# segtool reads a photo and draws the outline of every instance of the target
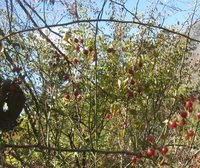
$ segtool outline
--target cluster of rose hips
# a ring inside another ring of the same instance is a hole
[[[134,96],[134,93],[132,89],[127,89],[127,91],[126,92],[128,97],[131,98]],[[128,69],[128,73],[132,76],[134,76],[134,70],[132,69]],[[131,79],[130,82],[130,88],[135,84],[135,80],[133,79]],[[138,67],[141,69],[143,65],[144,64],[140,61],[138,64]],[[138,87],[137,90],[138,93],[140,94],[142,91],[142,87]]]
[[[113,116],[114,117],[116,117],[118,114],[120,117],[120,128],[121,130],[125,129],[126,125],[127,127],[127,122],[123,119],[122,110],[121,109],[117,109],[119,110],[115,110],[117,111],[113,113],[112,116],[108,113],[104,116],[106,117],[104,118],[109,119]],[[128,108],[126,108],[125,111],[128,111]]]
[[[82,97],[78,91],[76,91],[78,90],[74,91],[74,96],[75,96],[77,101],[81,101],[82,99]],[[68,101],[70,98],[70,94],[66,94],[65,97]]]
[[[5,138],[8,139],[11,137],[13,137],[17,135],[17,133],[15,132],[11,132],[13,133],[7,134],[6,133]]]
[[[195,101],[195,97],[191,95],[189,98],[189,99],[190,100],[185,102],[184,100],[185,107],[185,110],[183,110],[179,113],[181,117],[181,119],[179,123],[180,126],[185,126],[186,124],[186,120],[188,117],[188,112],[191,113],[193,112],[193,104]],[[194,136],[194,131],[192,130],[188,130],[185,136],[185,137],[187,140],[191,137]],[[176,128],[178,124],[177,125],[177,121],[170,121],[169,124],[171,128]],[[200,119],[200,112],[198,112],[197,115],[197,119]],[[182,95],[180,96],[183,101],[184,99]],[[198,96],[198,100],[200,101],[200,96]]]
[[[81,39],[80,40],[76,38],[74,40],[75,44],[76,42],[75,49],[78,53],[79,52],[81,47],[82,49],[82,53],[86,56],[90,53],[92,53],[91,57],[91,61],[94,62],[96,61],[96,54],[91,52],[93,52],[93,48],[94,47],[90,46],[86,49],[87,48],[83,45],[84,41],[85,40]],[[74,64],[77,64],[78,62],[77,58],[76,60],[75,58],[73,61]]]
[[[3,156],[4,154],[4,159],[7,159],[5,158],[9,156],[10,161],[11,159],[12,161],[13,157],[8,155],[12,154],[11,153],[13,149],[12,148],[8,148],[10,149],[4,151]],[[12,133],[9,134],[11,135],[7,134],[6,133],[5,138],[8,139],[17,135],[17,133],[16,132],[12,132]]]
[[[151,157],[155,155],[155,149],[154,147],[150,147],[152,148],[148,148],[146,151],[146,157]],[[130,159],[132,163],[136,163],[137,160],[142,158],[143,157],[142,153],[140,153],[136,156],[134,156],[130,158]],[[155,146],[153,145],[154,143],[154,136],[152,135],[148,135],[146,140],[152,144],[152,146]],[[160,152],[164,155],[168,153],[168,147],[164,146],[161,148],[160,147]]]
[[[54,53],[53,51],[53,58],[52,56],[50,63],[49,61],[49,65],[53,67],[55,69],[59,67],[60,63],[61,56],[60,55],[56,50]]]
[[[190,96],[189,99],[189,101],[184,102],[186,110],[182,110],[179,114],[180,115],[182,119],[180,121],[180,126],[184,126],[186,123],[186,119],[188,116],[188,111],[189,113],[193,112],[193,104],[195,101],[196,100],[194,96]],[[151,157],[155,155],[155,149],[153,144],[154,140],[154,136],[153,135],[149,135],[148,137],[147,135],[147,141],[151,143],[153,147],[148,149],[147,148],[146,155],[147,157]],[[185,139],[187,140],[195,135],[195,132],[192,130],[187,130],[186,134],[185,135]],[[141,156],[137,157],[139,156],[134,156],[130,158],[130,160],[132,163],[136,163],[138,159],[140,159],[144,156],[140,153],[139,155]],[[164,155],[168,153],[168,147],[166,146],[164,146],[160,148],[160,152]],[[178,125],[176,121],[171,121],[170,120],[169,125],[172,129],[175,129]],[[198,120],[200,121],[200,113],[199,111],[196,115]],[[198,100],[200,103],[200,96],[198,96]],[[197,160],[199,159],[200,161],[200,156]],[[166,140],[166,137],[165,138]]]
[[[50,67],[48,71],[49,73],[52,72],[52,76],[57,75],[60,73],[58,72],[62,72],[61,71],[60,67],[62,66],[66,66],[67,64],[68,59],[67,56],[61,56],[57,51],[53,51],[52,53],[52,57],[50,62],[49,60],[49,65]],[[66,74],[64,74],[63,79],[65,80],[69,80],[69,76]],[[65,73],[64,71],[63,73]]]

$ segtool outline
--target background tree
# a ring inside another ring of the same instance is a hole
[[[26,103],[20,117],[24,119],[22,123],[13,130],[1,133],[2,165],[21,167],[118,167],[167,166],[177,167],[198,166],[199,154],[198,146],[199,106],[200,99],[199,94],[199,57],[193,62],[193,47],[191,41],[200,42],[190,35],[192,26],[198,19],[198,13],[199,2],[194,3],[192,8],[186,10],[192,13],[185,15],[185,10],[176,7],[183,4],[159,1],[149,3],[143,14],[139,12],[143,1],[131,2],[106,0],[101,2],[91,1],[70,1],[64,0],[52,1],[21,1],[5,0],[0,4],[1,12],[1,77],[12,81],[21,87],[26,97]],[[180,13],[188,17],[182,18],[173,25],[166,26],[171,17]]]

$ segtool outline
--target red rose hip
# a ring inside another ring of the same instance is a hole
[[[171,129],[172,128],[176,128],[177,126],[177,125],[176,121],[171,121],[170,124]]]
[[[155,139],[154,138],[152,135],[149,135],[147,138],[148,141],[151,142]]]
[[[168,148],[167,147],[163,147],[161,150],[162,153],[165,154],[168,152]]]
[[[182,111],[180,114],[182,118],[187,118],[187,112],[186,111]]]
[[[147,152],[147,156],[150,157],[154,155],[155,154],[155,150],[153,149],[148,149]]]
[[[186,108],[191,108],[193,104],[191,103],[193,102],[186,102],[185,105]]]
[[[191,137],[194,136],[194,131],[192,130],[188,130],[187,134],[189,134],[187,135]]]

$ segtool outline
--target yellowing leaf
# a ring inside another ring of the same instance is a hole
[[[135,123],[134,126],[135,129],[139,129],[140,125],[137,123]]]
[[[130,47],[131,50],[133,47],[133,43],[131,41],[129,45]]]
[[[68,41],[71,36],[71,31],[67,31],[66,33],[65,31],[65,34],[63,38],[64,41]]]
[[[111,115],[112,113],[113,115],[116,111],[116,104],[112,104],[110,108]]]
[[[131,68],[132,66],[131,62],[127,62],[127,72],[129,69],[133,69]]]
[[[111,114],[115,114],[118,109],[119,109],[120,105],[116,102],[112,103],[114,104],[111,104],[110,108],[110,112]]]
[[[138,80],[140,76],[139,73],[134,73],[134,79],[137,80]]]

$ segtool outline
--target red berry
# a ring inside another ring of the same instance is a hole
[[[80,95],[78,95],[77,98],[78,101],[82,100],[82,96]]]
[[[151,142],[155,139],[154,138],[152,135],[149,135],[147,138],[148,141]]]
[[[75,48],[76,51],[79,51],[80,47],[77,45]]]
[[[82,39],[80,39],[79,42],[82,43],[85,41]]]
[[[137,159],[134,155],[132,158],[131,156],[131,161],[132,163],[136,163]]]
[[[176,111],[179,111],[180,109],[180,107],[178,105],[176,108]]]
[[[134,70],[130,69],[128,70],[129,74],[133,75],[133,71]]]
[[[139,153],[137,156],[138,159],[141,159],[143,157],[142,153]]]
[[[132,91],[128,91],[127,93],[129,98],[130,96],[130,98],[133,97],[133,92]]]
[[[9,137],[8,133],[7,135],[6,133],[5,138],[8,139]]]
[[[83,51],[84,55],[88,55],[89,51],[88,53],[88,50],[85,50]]]
[[[189,108],[189,110],[188,110],[190,113],[193,112],[193,108],[191,108],[193,107]]]
[[[75,58],[73,61],[74,64],[77,64],[78,62],[77,58],[76,60]]]
[[[90,45],[89,50],[91,53],[93,50],[93,49]]]
[[[124,121],[124,122],[121,123],[124,125],[128,124]]]
[[[130,84],[133,85],[135,84],[135,81],[132,79],[131,78]]]
[[[110,114],[106,114],[106,117],[107,119],[110,118]]]
[[[165,154],[168,152],[168,148],[167,147],[163,147],[161,151],[164,155]]]
[[[171,121],[170,124],[171,129],[172,128],[176,128],[177,124],[176,125],[176,121]]]
[[[76,90],[74,93],[75,96],[78,96],[79,94],[80,93]]]
[[[183,118],[180,122],[180,125],[183,126],[187,123],[186,122]]]
[[[180,95],[180,100],[185,103],[185,99],[183,95],[181,93]]]
[[[53,63],[53,67],[56,68],[60,65],[57,63]]]
[[[150,157],[154,155],[155,154],[155,150],[153,149],[148,149],[147,152],[147,156]]]
[[[68,80],[69,78],[69,76],[68,75],[64,75],[63,79],[64,77],[64,80]]]
[[[75,43],[78,43],[78,39],[76,37],[74,40]]]
[[[140,86],[137,90],[138,93],[141,93],[142,92],[142,88]]]
[[[200,96],[199,94],[198,99],[200,102]]]
[[[197,118],[200,119],[200,112],[197,113]]]
[[[194,102],[195,100],[195,98],[192,94],[189,99],[190,99],[190,102]]]
[[[192,137],[193,135],[194,137],[194,131],[190,130],[187,132],[188,136]]]
[[[93,62],[97,61],[96,60],[96,58],[92,57],[91,60]]]
[[[140,68],[144,65],[143,64],[142,62],[139,62],[138,65]]]
[[[121,114],[121,110],[119,108],[117,111],[118,114]]]
[[[193,102],[186,102],[185,104],[186,108],[191,108],[193,104],[191,103]]]
[[[195,155],[194,153],[193,158],[196,159],[197,157],[196,153]]]
[[[187,118],[187,112],[186,111],[182,111],[180,114],[182,118]]]
[[[70,95],[68,94],[66,94],[65,97],[66,99],[70,99]]]

